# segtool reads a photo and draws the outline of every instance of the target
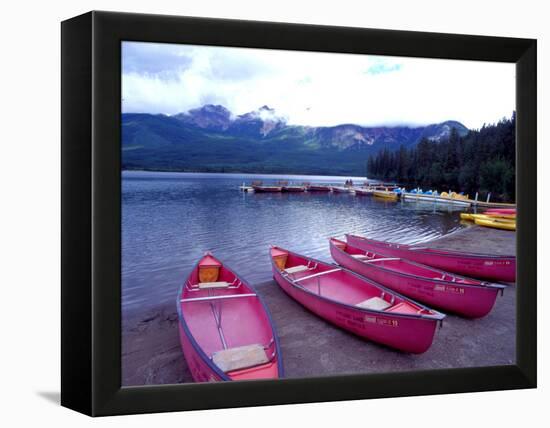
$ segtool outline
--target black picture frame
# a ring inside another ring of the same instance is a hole
[[[537,383],[536,266],[536,109],[537,105],[536,40],[526,39],[366,29],[104,12],[90,12],[62,22],[62,360],[61,405],[92,416],[297,403],[527,388],[535,388]],[[188,384],[121,388],[121,324],[120,301],[121,260],[120,127],[121,61],[120,48],[122,40],[294,50],[508,62],[516,64],[517,170],[517,310],[516,365],[436,370],[215,384]]]

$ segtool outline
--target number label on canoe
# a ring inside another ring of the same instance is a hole
[[[505,266],[510,265],[511,262],[508,260],[506,261],[485,261],[484,264],[486,266]]]
[[[465,289],[461,287],[450,285],[435,285],[434,290],[438,291],[454,293],[459,294],[463,294],[465,293]]]
[[[398,324],[398,320],[394,319],[380,318],[372,316],[366,315],[365,314],[364,320],[365,322],[370,323],[387,326],[392,327],[398,327],[399,323]]]
[[[344,323],[351,328],[358,330],[365,330],[368,324],[375,324],[383,326],[394,327],[398,327],[399,323],[397,319],[390,319],[382,317],[378,317],[370,315],[352,315],[352,314],[340,311],[337,311],[336,314],[339,319]]]

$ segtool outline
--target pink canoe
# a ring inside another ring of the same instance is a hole
[[[357,196],[372,196],[374,191],[373,189],[361,188],[356,188],[354,189],[356,197]]]
[[[304,192],[306,191],[306,187],[301,185],[289,185],[285,186],[282,186],[282,192],[288,192],[286,193],[295,192]]]
[[[179,291],[177,302],[179,317],[179,332],[182,349],[193,379],[198,382],[277,378],[282,377],[283,370],[279,344],[269,312],[253,288],[210,253],[206,253],[194,268]]]
[[[253,185],[252,187],[256,193],[268,193],[281,192],[283,187],[279,186],[269,186],[257,185]]]
[[[456,273],[472,277],[508,282],[514,282],[516,278],[516,256],[503,256],[445,250],[378,241],[355,235],[346,235],[348,244],[365,251],[373,251],[389,257],[396,257],[403,258],[450,272]]]
[[[495,208],[490,208],[485,211],[485,213],[492,213],[511,214],[516,214],[516,212],[517,212],[515,208],[511,209]]]
[[[307,191],[312,192],[329,192],[331,191],[331,187],[326,185],[308,185],[307,187]]]
[[[448,273],[437,269],[400,258],[386,257],[376,253],[359,249],[336,239],[332,238],[330,242],[330,249],[333,259],[339,264],[389,288],[407,296],[443,310],[450,311],[469,318],[477,318],[485,316],[491,311],[499,291],[503,290],[506,286],[489,283]]]
[[[414,353],[423,353],[432,345],[437,324],[443,320],[445,315],[410,300],[384,287],[343,268],[313,259],[273,246],[270,251],[274,278],[286,293],[315,314],[340,327],[362,337],[405,352]]]

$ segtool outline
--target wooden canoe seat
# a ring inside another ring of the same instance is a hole
[[[392,304],[381,298],[377,297],[373,297],[357,304],[356,305],[357,307],[365,309],[369,309],[382,311],[392,306]]]
[[[198,284],[198,288],[201,289],[214,289],[225,288],[229,287],[230,283],[223,281],[220,281],[216,282],[202,282]]]
[[[255,366],[269,362],[269,360],[262,345],[256,344],[226,349],[214,353],[212,357],[213,362],[224,372],[229,372]]]
[[[351,256],[354,258],[359,259],[364,259],[369,257],[365,254],[352,254]]]
[[[300,272],[307,271],[308,269],[308,267],[304,265],[299,265],[297,266],[296,266],[285,269],[285,272],[289,274],[299,273]]]
[[[298,282],[325,275],[334,273],[342,270],[342,268],[336,268],[326,271],[320,272],[310,275],[309,275],[293,280],[294,282]]]

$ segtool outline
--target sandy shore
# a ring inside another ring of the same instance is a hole
[[[256,285],[257,292],[262,295],[270,309],[280,340],[286,377],[305,377],[338,374],[386,372],[409,370],[499,365],[515,363],[516,307],[515,284],[510,284],[502,297],[498,297],[495,306],[489,315],[479,320],[467,320],[450,314],[445,320],[442,328],[437,331],[432,347],[422,355],[409,355],[363,340],[329,324],[311,313],[286,295],[274,281]],[[180,348],[177,327],[178,319],[175,302],[148,310],[144,313],[123,318],[122,335],[122,385],[127,386],[135,385],[180,383],[192,381]],[[515,254],[516,233],[473,226],[431,242],[428,246],[500,254]]]

